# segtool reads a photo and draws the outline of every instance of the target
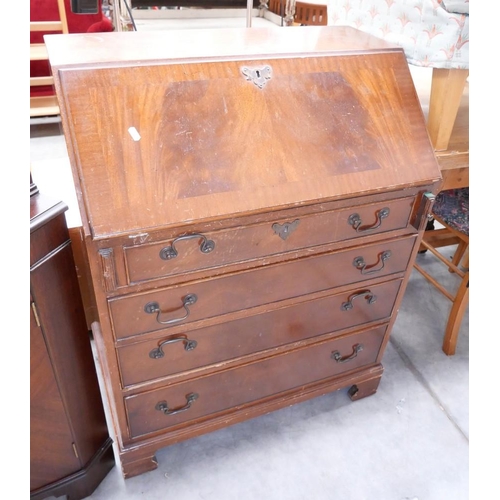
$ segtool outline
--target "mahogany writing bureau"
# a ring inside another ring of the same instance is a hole
[[[46,36],[82,219],[98,313],[92,327],[104,374],[105,392],[125,478],[156,468],[155,452],[161,447],[344,387],[353,401],[376,392],[383,370],[382,357],[441,177],[403,50],[348,27],[304,27],[295,29],[231,29]]]

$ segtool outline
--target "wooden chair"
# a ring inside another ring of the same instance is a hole
[[[453,303],[448,318],[442,348],[446,355],[455,355],[459,331],[464,313],[468,304],[469,294],[469,263],[468,259],[469,237],[469,188],[464,188],[441,191],[437,196],[432,210],[434,219],[442,225],[442,229],[426,230],[421,245],[421,249],[430,251],[438,260],[448,267],[449,271],[456,274],[460,279],[457,291],[452,292],[419,265],[420,256],[415,260],[414,268],[419,272],[446,297]],[[447,243],[453,244],[457,247],[450,261],[437,249]]]
[[[296,1],[295,5],[294,24],[304,26],[314,25],[317,26],[326,26],[328,21],[327,9],[327,5],[323,4],[315,4]]]
[[[283,18],[285,17],[285,10],[286,0],[269,0],[267,4],[268,10],[273,13]]]

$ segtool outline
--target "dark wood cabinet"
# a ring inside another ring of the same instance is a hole
[[[155,452],[161,447],[345,387],[352,400],[375,394],[383,372],[381,361],[441,177],[403,50],[348,27],[303,27],[278,30],[242,29],[100,34],[96,36],[46,36],[77,191],[98,314],[91,325],[104,375],[123,474],[127,478],[157,467]]]
[[[30,491],[32,500],[64,495],[73,500],[81,499],[90,495],[114,465],[114,455],[107,427],[90,340],[83,309],[65,216],[66,206],[62,203],[56,203],[38,193],[31,196],[30,205],[30,423]]]

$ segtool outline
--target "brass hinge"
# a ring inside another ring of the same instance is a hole
[[[79,458],[77,450],[75,443],[72,443],[73,450],[76,457],[77,458]]]
[[[31,302],[31,305],[35,319],[36,322],[38,327],[42,326],[41,325],[39,319],[35,302]]]

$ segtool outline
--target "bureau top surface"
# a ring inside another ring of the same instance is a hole
[[[155,61],[176,61],[189,59],[234,58],[277,55],[296,57],[301,54],[311,54],[348,53],[383,50],[401,50],[396,46],[349,27],[303,27],[300,32],[285,29],[281,30],[262,28],[250,28],[195,29],[167,31],[126,32],[87,34],[49,35],[44,37],[52,67],[77,66],[84,64],[148,64]]]
[[[85,230],[95,238],[154,230],[202,220],[212,220],[432,183],[441,178],[403,50],[349,27],[304,27],[277,29],[246,28],[66,35],[48,35],[46,39]]]

